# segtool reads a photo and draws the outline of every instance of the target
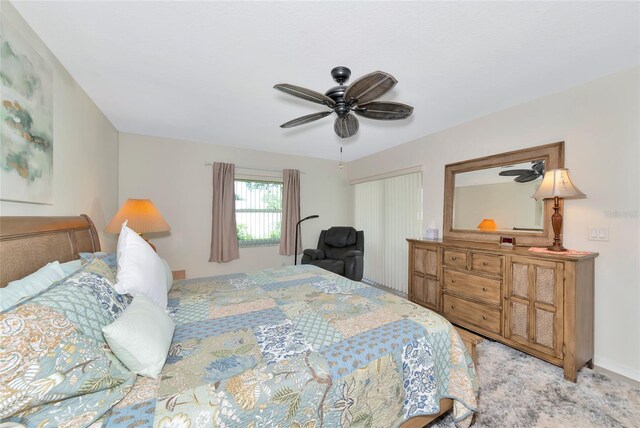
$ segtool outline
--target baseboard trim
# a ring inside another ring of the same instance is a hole
[[[637,388],[640,388],[640,381],[611,370],[595,364],[593,370],[599,373],[601,373],[610,377],[627,383]]]

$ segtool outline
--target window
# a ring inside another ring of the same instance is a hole
[[[235,204],[238,242],[240,247],[266,246],[279,245],[281,234],[282,198],[283,190],[283,182],[247,180],[236,179],[235,184]]]

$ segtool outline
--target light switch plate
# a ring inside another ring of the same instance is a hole
[[[595,241],[608,241],[609,239],[609,232],[608,228],[604,227],[590,227],[588,231],[588,240]]]

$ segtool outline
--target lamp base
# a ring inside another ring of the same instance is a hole
[[[557,252],[563,252],[568,250],[561,245],[559,244],[555,244],[548,247],[547,246],[547,250]]]
[[[157,249],[155,245],[151,243],[148,239],[145,239],[145,240],[156,253],[157,253]]]
[[[554,203],[553,210],[554,208],[554,213],[551,218],[552,222],[552,226],[554,233],[554,237],[553,244],[546,249],[556,252],[560,252],[567,251],[562,245],[561,235],[562,223],[562,216],[559,212],[559,197],[556,196],[554,199]]]
[[[151,243],[148,239],[144,237],[142,233],[138,233],[139,236],[145,240],[156,253],[157,253],[157,249],[154,244]]]

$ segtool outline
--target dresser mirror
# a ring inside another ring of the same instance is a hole
[[[552,211],[552,201],[537,201],[531,197],[541,183],[545,170],[564,167],[564,143],[560,142],[446,165],[445,170],[444,238],[495,242],[499,242],[500,236],[516,237],[517,245],[549,245],[554,238],[550,222]]]

